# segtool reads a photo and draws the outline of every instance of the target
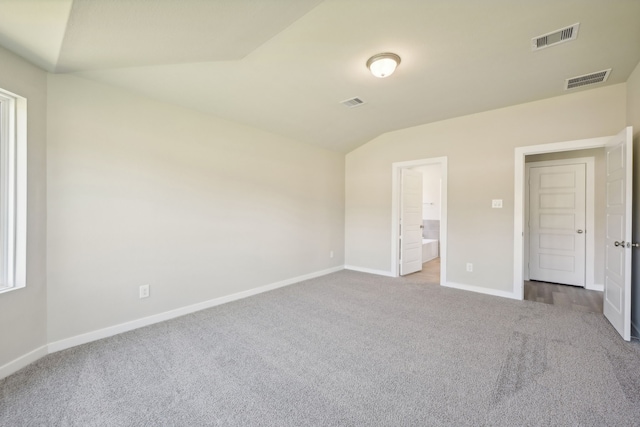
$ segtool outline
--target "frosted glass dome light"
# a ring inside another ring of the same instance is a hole
[[[374,76],[379,78],[383,78],[387,77],[393,73],[398,65],[401,61],[400,57],[393,53],[382,53],[372,56],[367,62],[367,66],[371,72]]]

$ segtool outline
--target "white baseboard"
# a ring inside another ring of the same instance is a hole
[[[585,286],[585,289],[589,290],[593,290],[603,292],[604,290],[604,285],[602,284],[591,284],[593,285],[589,285]]]
[[[440,284],[445,287],[453,288],[468,291],[484,294],[506,298],[520,300],[520,298],[514,294],[514,292],[503,291],[489,288],[481,287],[473,285],[461,284],[453,282],[448,282]]]
[[[38,348],[0,367],[0,379],[7,377],[12,374],[25,367],[48,354],[47,347],[46,345]]]
[[[48,352],[52,353],[129,331],[178,317],[209,308],[255,295],[300,282],[343,270],[343,266],[338,266],[324,270],[292,278],[244,291],[195,304],[142,318],[94,331],[50,343],[48,346]]]
[[[345,264],[344,269],[354,271],[366,273],[383,276],[390,277],[395,277],[390,271],[378,270],[361,267],[354,266],[350,265],[346,265]]]

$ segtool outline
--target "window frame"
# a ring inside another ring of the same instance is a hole
[[[26,247],[27,177],[27,123],[26,118],[27,106],[25,98],[0,88],[0,294],[5,292],[26,287]]]

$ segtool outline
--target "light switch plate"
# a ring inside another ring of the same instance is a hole
[[[492,208],[501,208],[503,207],[503,203],[502,199],[493,199],[492,202]]]

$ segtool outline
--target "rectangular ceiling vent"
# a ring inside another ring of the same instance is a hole
[[[605,82],[608,78],[611,71],[611,67],[610,69],[605,70],[571,78],[566,79],[565,90],[572,89],[588,85]]]
[[[350,99],[342,101],[339,103],[347,107],[351,108],[359,106],[365,103],[363,102],[365,101],[357,97],[355,97]]]
[[[539,50],[565,42],[577,39],[579,25],[581,24],[577,23],[571,26],[536,37],[532,38],[532,50],[534,51]]]

